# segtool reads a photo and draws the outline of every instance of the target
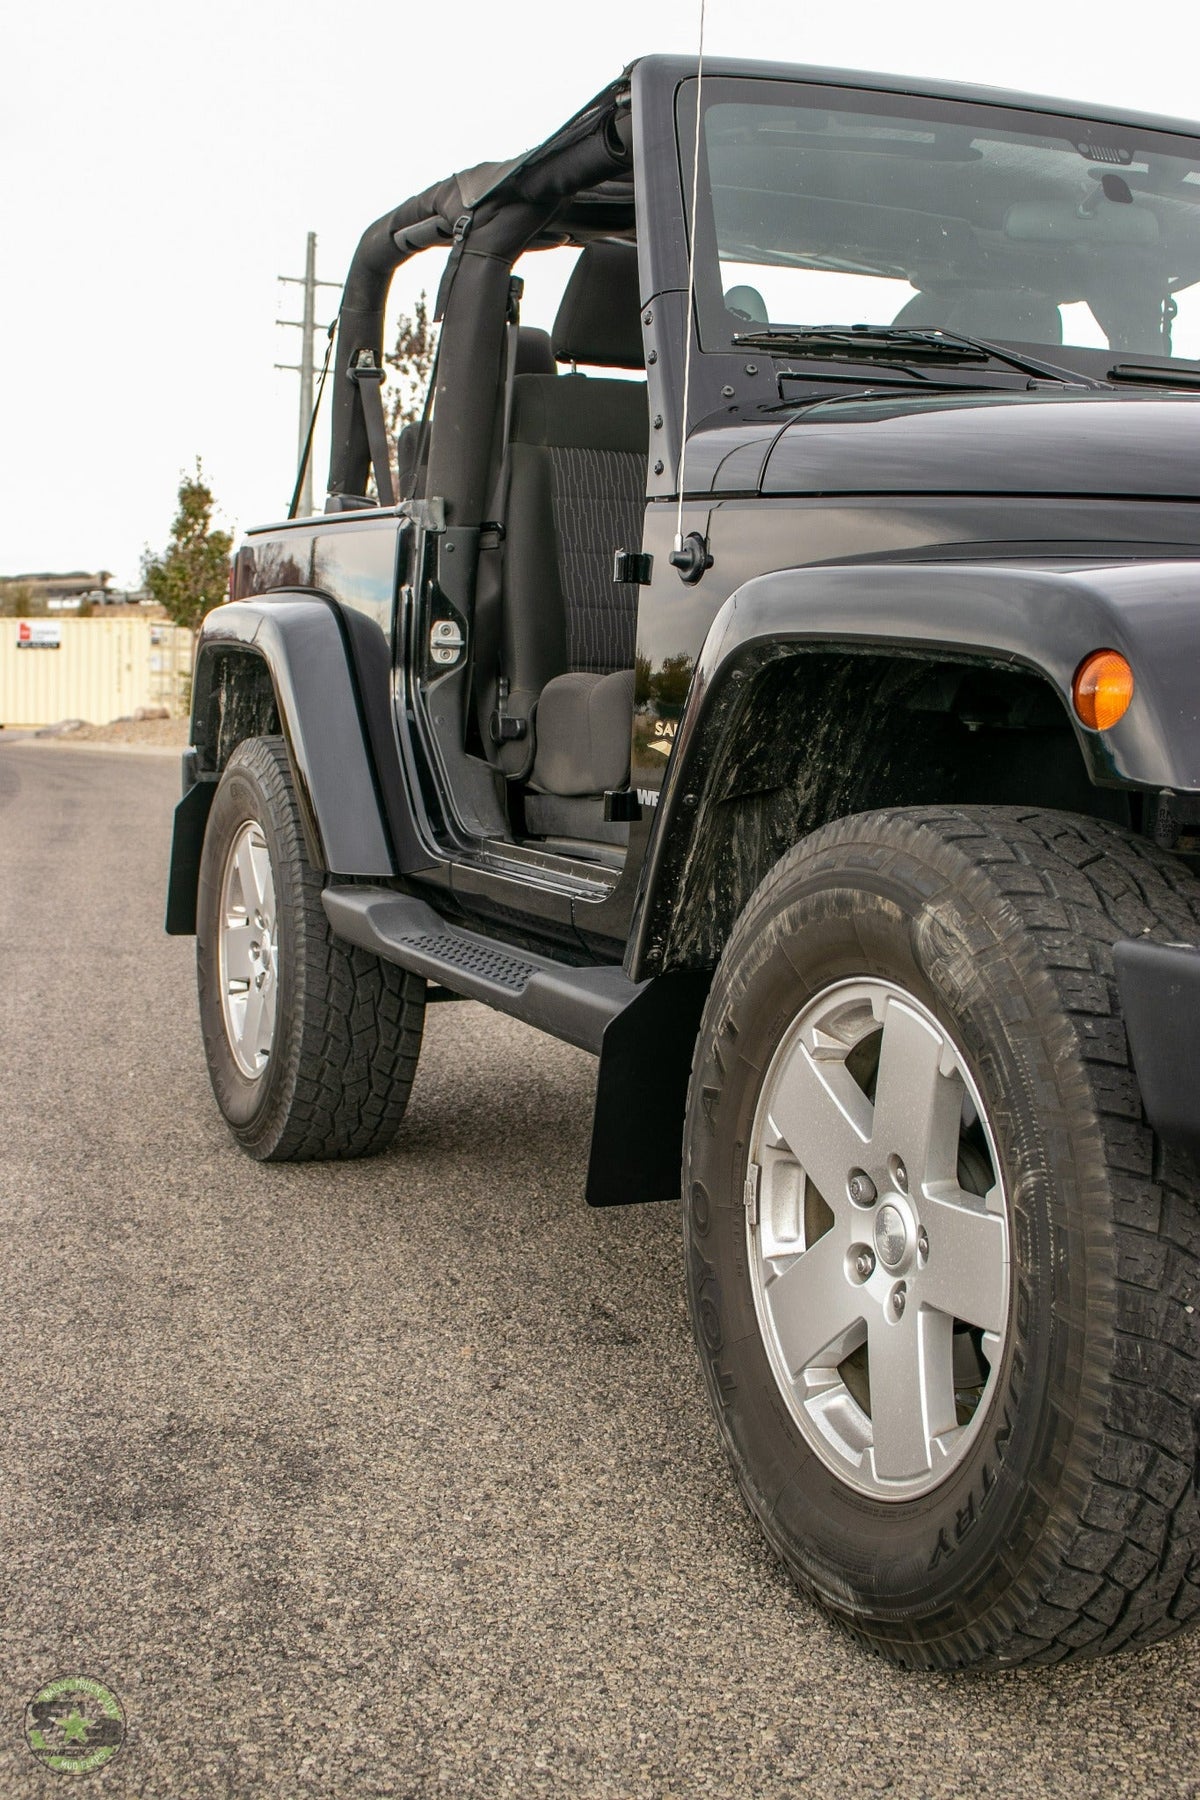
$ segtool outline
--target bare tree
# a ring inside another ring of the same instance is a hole
[[[393,477],[398,493],[404,490],[397,455],[397,435],[404,427],[418,423],[423,414],[426,392],[433,368],[438,329],[430,317],[427,296],[422,289],[411,315],[402,312],[398,318],[394,350],[385,354],[385,363],[390,373],[384,397]]]

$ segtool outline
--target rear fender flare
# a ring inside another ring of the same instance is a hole
[[[241,721],[231,701],[238,691],[239,665],[261,667],[269,680],[275,721],[287,745],[310,860],[315,867],[336,875],[378,879],[394,875],[396,870],[346,645],[335,607],[319,596],[272,596],[268,603],[233,602],[213,610],[201,628],[193,677],[192,746],[185,759],[185,794],[176,811],[168,895],[168,931],[194,932],[195,894],[200,849],[212,791],[237,743],[264,730],[261,703],[251,706]]]

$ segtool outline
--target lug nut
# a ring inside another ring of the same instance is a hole
[[[877,1189],[868,1175],[862,1171],[852,1171],[847,1182],[849,1197],[853,1203],[864,1208],[872,1206],[877,1198]]]
[[[864,1249],[857,1257],[855,1263],[855,1271],[861,1281],[866,1281],[874,1271],[875,1265],[875,1259],[870,1250]]]
[[[892,1292],[890,1302],[893,1315],[898,1319],[903,1315],[906,1303],[906,1295],[904,1285],[900,1284]]]
[[[923,1226],[918,1230],[917,1245],[919,1257],[923,1261],[928,1258],[929,1250],[929,1239],[927,1231]]]
[[[908,1177],[905,1165],[898,1155],[894,1155],[890,1161],[891,1172],[897,1187],[902,1191],[908,1191]]]

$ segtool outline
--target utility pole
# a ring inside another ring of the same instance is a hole
[[[276,364],[275,368],[300,373],[300,386],[297,467],[305,455],[313,408],[314,362],[313,344],[316,329],[329,330],[327,325],[318,326],[316,319],[316,289],[320,287],[340,289],[341,284],[319,280],[316,275],[316,233],[308,232],[304,277],[279,276],[279,281],[301,286],[303,290],[303,315],[301,320],[280,319],[276,322],[282,326],[299,329],[302,333],[298,364]],[[306,460],[299,510],[303,517],[314,512],[311,457]]]

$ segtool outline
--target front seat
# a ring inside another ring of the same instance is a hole
[[[605,838],[603,794],[627,783],[632,719],[637,587],[612,582],[613,552],[641,546],[649,433],[645,383],[572,374],[522,376],[515,379],[504,558],[501,669],[509,685],[504,714],[524,735],[492,743],[492,754],[510,777],[527,777],[526,824],[530,834]],[[553,354],[560,363],[631,369],[644,367],[636,249],[624,243],[595,243],[582,251],[563,297],[552,335]]]
[[[1058,306],[1043,296],[1027,290],[961,290],[941,297],[919,292],[895,315],[894,325],[944,330],[985,339],[1047,344],[1062,343],[1062,319]]]
[[[417,492],[424,474],[419,462],[422,444],[422,428],[419,420],[403,426],[397,437],[397,493],[401,499],[413,497]],[[534,327],[518,327],[515,369],[517,375],[528,373],[554,374],[555,366],[549,333]]]

